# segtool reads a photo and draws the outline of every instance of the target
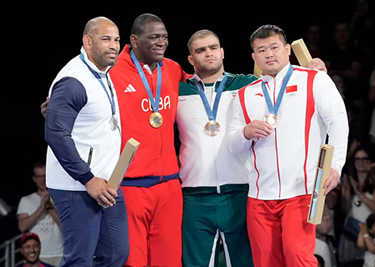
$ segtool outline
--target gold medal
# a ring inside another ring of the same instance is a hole
[[[149,120],[151,126],[155,128],[159,128],[162,124],[163,123],[163,119],[162,115],[158,112],[153,112],[150,117]]]
[[[208,122],[207,122],[204,128],[204,129],[206,133],[207,134],[211,136],[215,136],[219,133],[220,129],[220,124],[216,121],[212,120]]]
[[[273,114],[267,114],[264,118],[263,120],[269,124],[270,124],[272,128],[276,128],[278,124],[278,119],[277,115]]]

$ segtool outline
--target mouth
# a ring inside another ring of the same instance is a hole
[[[158,49],[153,49],[154,52],[159,55],[164,55],[165,51],[165,49],[160,48]]]
[[[212,58],[208,59],[204,62],[210,63],[213,62],[216,62],[216,59]]]
[[[108,55],[110,58],[115,59],[118,55],[117,51],[110,51],[105,53],[107,54],[105,55]]]
[[[275,60],[271,60],[273,61],[266,61],[267,66],[268,65],[272,65],[278,62]]]

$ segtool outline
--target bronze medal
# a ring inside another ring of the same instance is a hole
[[[149,119],[150,125],[154,128],[158,128],[162,125],[163,121],[163,119],[162,115],[158,112],[153,112],[150,117]]]
[[[277,115],[271,114],[267,114],[264,118],[263,120],[269,124],[270,124],[272,128],[276,128],[278,124],[278,119]]]
[[[216,136],[220,131],[220,124],[216,121],[212,120],[208,122],[207,122],[204,128],[204,129],[206,133],[207,134],[211,136]]]

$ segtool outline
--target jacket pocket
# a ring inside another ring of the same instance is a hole
[[[90,166],[92,158],[93,152],[93,147],[90,147],[88,157],[87,164]]]

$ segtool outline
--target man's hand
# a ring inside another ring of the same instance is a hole
[[[43,209],[47,209],[45,208],[47,207],[51,204],[50,201],[50,195],[48,191],[46,190],[47,191],[43,191],[41,195],[41,204],[40,204]]]
[[[244,134],[245,138],[249,140],[255,138],[264,138],[268,136],[272,133],[272,126],[266,122],[258,120],[254,120],[245,126],[244,130]]]
[[[97,177],[95,177],[85,184],[86,189],[90,196],[94,198],[98,203],[100,205],[105,208],[112,206],[116,203],[115,198],[116,196],[117,198],[117,192],[109,186],[105,180]]]
[[[330,171],[330,173],[323,187],[324,188],[326,189],[324,193],[326,195],[338,185],[340,181],[340,176],[338,172],[335,169],[331,168]]]
[[[49,101],[49,97],[47,97],[45,102],[42,103],[40,107],[41,109],[41,113],[45,119],[46,115],[47,107]]]
[[[325,64],[321,59],[317,58],[313,58],[308,65],[308,68],[311,69],[316,69],[327,73],[328,72]]]

